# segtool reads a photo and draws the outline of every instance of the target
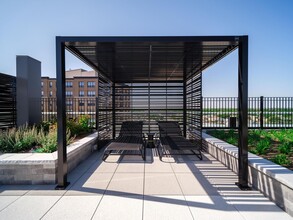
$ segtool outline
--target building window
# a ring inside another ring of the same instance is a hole
[[[68,97],[72,97],[73,96],[73,92],[71,91],[66,91],[65,95]]]
[[[73,102],[72,100],[67,100],[66,103],[67,106],[72,106]]]
[[[80,112],[84,112],[85,110],[85,104],[84,100],[79,100],[79,106],[78,111]]]
[[[94,81],[91,81],[87,82],[87,87],[95,87],[95,82]]]
[[[83,81],[79,81],[79,86],[80,88],[84,87],[84,82]]]
[[[51,80],[49,83],[49,87],[52,88],[53,84],[53,82]]]
[[[44,91],[41,91],[41,96],[44,96]]]
[[[87,95],[92,97],[93,96],[97,95],[95,93],[95,91],[89,91],[87,92],[88,94]]]
[[[84,106],[84,100],[79,100],[79,106]]]
[[[41,85],[42,88],[44,84],[42,80]]]
[[[82,91],[79,91],[79,97],[83,97],[84,95],[84,91],[80,90]]]
[[[50,98],[51,96],[52,98],[53,93],[51,90],[49,93]]]
[[[69,88],[73,87],[73,82],[66,82],[66,87],[71,87]]]
[[[95,101],[93,101],[89,100],[87,104],[89,105],[87,106],[95,106]]]

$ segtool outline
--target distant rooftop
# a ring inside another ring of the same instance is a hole
[[[96,71],[89,71],[82,69],[77,69],[73,70],[67,70],[66,73],[66,78],[82,77],[97,77],[98,75]]]
[[[65,71],[66,77],[67,78],[84,77],[97,77],[98,75],[98,73],[96,71],[92,70],[93,71],[89,71],[82,69],[75,69],[71,70],[72,69]],[[45,76],[44,76],[41,78],[50,78]]]

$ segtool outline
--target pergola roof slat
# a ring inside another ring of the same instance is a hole
[[[183,37],[176,37],[63,37],[66,47],[69,51],[82,58],[95,69],[96,69],[112,81],[119,82],[130,82],[135,81],[137,82],[146,80],[153,81],[168,79],[168,81],[183,81],[183,73],[186,72],[192,74],[201,71],[220,59],[238,46],[238,41],[239,37],[231,36]],[[151,65],[149,65],[149,60],[151,56]]]

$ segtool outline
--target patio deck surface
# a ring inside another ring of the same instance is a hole
[[[54,190],[55,185],[5,186],[0,186],[0,219],[84,219],[128,219],[169,219],[198,219],[249,220],[258,219],[271,220],[275,219],[284,220],[292,218],[258,191],[241,191],[235,184],[237,176],[208,154],[204,154],[204,160],[200,161],[194,156],[181,156],[164,158],[164,162],[160,161],[154,149],[147,149],[147,157],[145,163],[140,156],[109,156],[106,163],[101,160],[102,152],[96,152],[69,174],[68,178],[71,183],[67,189],[63,191]]]

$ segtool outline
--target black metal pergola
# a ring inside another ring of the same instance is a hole
[[[156,121],[179,121],[185,137],[200,145],[202,144],[202,71],[215,63],[238,47],[238,86],[239,136],[239,173],[238,184],[241,189],[248,189],[248,149],[247,138],[248,130],[247,125],[248,93],[248,36],[192,36],[156,37],[56,37],[57,96],[58,142],[58,184],[56,189],[64,189],[68,185],[67,178],[66,124],[65,81],[65,48],[98,72],[99,84],[98,97],[96,107],[96,125],[98,133],[98,140],[103,141],[115,138],[123,121],[129,121],[144,120],[145,133],[156,132]]]

